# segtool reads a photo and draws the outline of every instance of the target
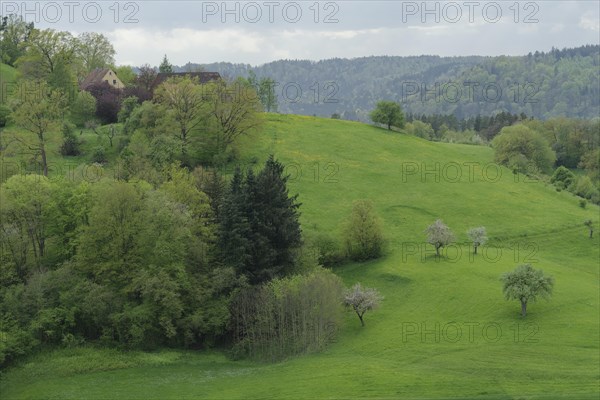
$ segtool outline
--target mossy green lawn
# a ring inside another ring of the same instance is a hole
[[[243,139],[239,146],[242,162],[262,162],[271,152],[289,168],[291,193],[300,193],[303,230],[308,241],[323,233],[338,239],[344,219],[349,215],[353,199],[371,199],[383,222],[387,243],[385,256],[376,261],[343,265],[334,269],[348,286],[358,281],[378,290],[386,297],[377,311],[365,314],[366,327],[349,311],[337,337],[324,353],[302,356],[275,364],[260,364],[247,361],[230,361],[219,351],[174,351],[121,353],[111,350],[89,348],[56,350],[32,357],[4,373],[1,385],[2,398],[135,398],[154,399],[177,398],[365,398],[440,399],[444,398],[523,399],[598,398],[600,373],[599,320],[599,235],[590,240],[582,221],[592,218],[598,231],[599,209],[593,204],[581,209],[575,196],[493,165],[493,150],[487,147],[435,143],[354,122],[298,116],[268,114],[264,132]],[[506,302],[502,296],[500,275],[527,261],[556,279],[553,299],[529,304],[527,318],[521,318],[519,302]],[[441,260],[433,257],[433,248],[425,246],[424,228],[439,217],[456,233],[458,241]],[[468,228],[485,225],[491,242],[472,257],[466,234]]]

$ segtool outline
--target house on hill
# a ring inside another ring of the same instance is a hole
[[[169,78],[174,77],[183,77],[188,76],[192,78],[197,78],[200,84],[204,84],[212,81],[216,81],[221,79],[220,73],[216,72],[183,72],[181,73],[158,73],[156,77],[151,86],[151,90],[153,90],[158,86],[164,82]]]
[[[115,72],[109,68],[97,68],[88,74],[88,76],[81,82],[80,87],[83,90],[85,90],[91,86],[100,84],[107,83],[111,86],[117,89],[122,89],[126,86],[122,82],[117,76]]]

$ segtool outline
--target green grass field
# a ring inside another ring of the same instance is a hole
[[[386,256],[373,262],[344,265],[335,269],[348,286],[358,281],[379,289],[385,298],[379,310],[365,315],[366,326],[362,329],[356,316],[349,312],[338,335],[325,352],[295,358],[276,364],[261,364],[244,361],[229,361],[221,351],[175,351],[119,353],[113,350],[88,348],[58,350],[33,356],[2,374],[0,385],[2,399],[67,399],[265,398],[288,399],[306,398],[453,399],[597,399],[600,394],[599,235],[590,240],[582,221],[592,218],[598,227],[599,207],[591,205],[582,210],[575,196],[493,165],[493,150],[486,147],[435,143],[353,122],[298,116],[269,115],[265,132],[244,139],[240,145],[242,162],[263,161],[270,152],[287,165],[291,192],[300,194],[303,230],[309,241],[318,231],[338,238],[342,221],[349,214],[353,199],[371,199],[383,221],[387,242]],[[527,261],[556,279],[553,299],[530,304],[527,318],[521,318],[519,303],[504,301],[499,275]],[[432,248],[424,246],[424,228],[439,217],[455,231],[459,242],[441,261],[432,257]],[[491,243],[475,257],[471,256],[466,234],[467,228],[484,225]]]

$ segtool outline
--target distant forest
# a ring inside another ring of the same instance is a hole
[[[460,119],[500,113],[524,114],[537,119],[546,119],[559,116],[582,118],[597,118],[600,105],[600,45],[589,45],[576,48],[530,53],[526,56],[466,57],[413,56],[409,57],[376,56],[352,59],[332,59],[315,62],[304,60],[281,60],[255,67],[245,64],[217,63],[201,65],[189,64],[175,68],[179,72],[199,70],[216,71],[227,77],[247,77],[251,69],[259,77],[270,77],[277,83],[278,111],[285,113],[325,116],[337,114],[346,119],[367,121],[369,112],[378,100],[393,100],[401,103],[405,112],[418,115],[451,114]]]

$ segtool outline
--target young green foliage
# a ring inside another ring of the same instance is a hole
[[[383,233],[381,221],[374,210],[373,203],[369,200],[358,200],[353,203],[352,212],[346,224],[344,232],[344,240],[347,254],[352,259],[356,261],[362,261],[377,258],[381,256],[383,249]]]
[[[552,294],[554,279],[548,276],[544,276],[543,271],[534,269],[530,264],[524,264],[518,266],[514,271],[506,273],[502,276],[503,288],[503,292],[507,300],[519,300],[521,304],[521,313],[524,318],[526,315],[528,302],[535,302],[538,297],[549,299]]]
[[[387,126],[387,129],[390,131],[392,126],[399,128],[404,128],[404,115],[401,108],[399,104],[392,101],[380,101],[376,104],[376,108],[369,114],[370,118],[373,122],[382,124]]]

